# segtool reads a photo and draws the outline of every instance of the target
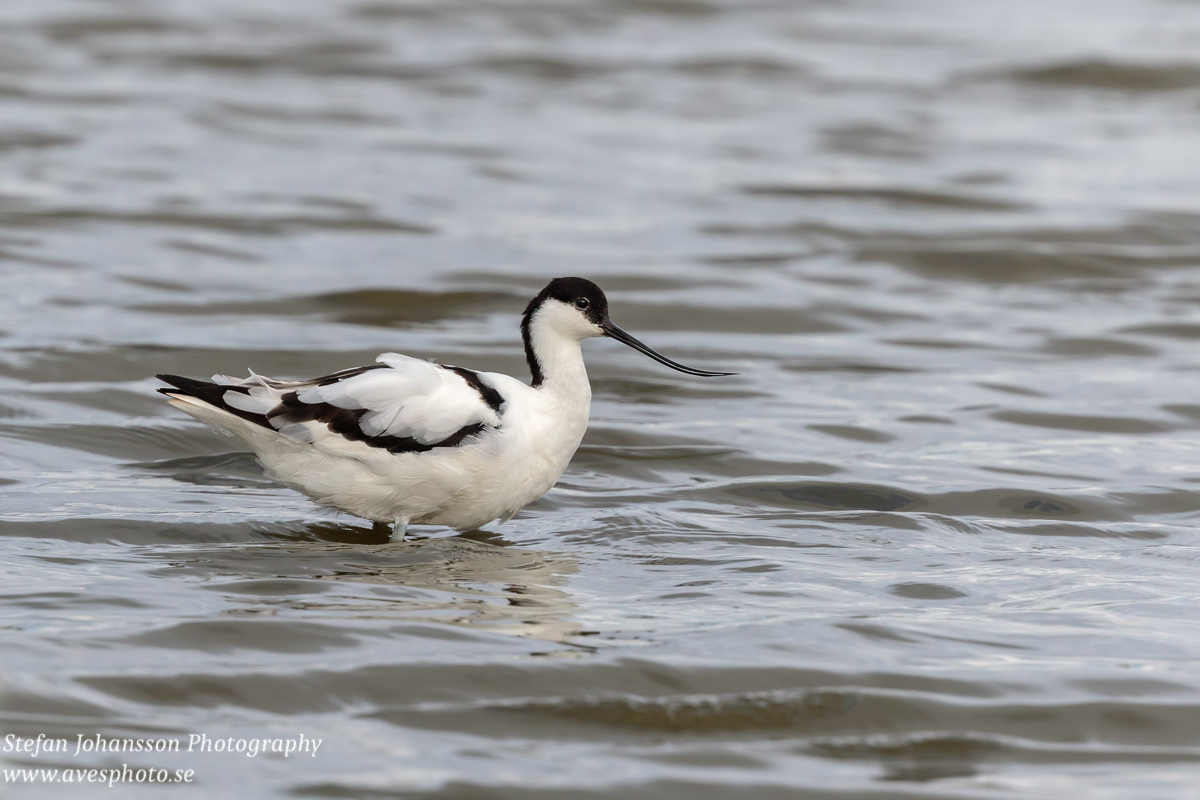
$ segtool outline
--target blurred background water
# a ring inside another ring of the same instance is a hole
[[[324,737],[319,757],[7,757],[6,766],[187,766],[198,773],[186,796],[486,798],[1191,798],[1200,790],[1200,370],[1200,5],[1179,0],[820,2],[757,0],[159,0],[7,0],[0,8],[0,720],[4,733]],[[561,486],[507,525],[463,536],[427,527],[409,544],[383,544],[355,519],[331,516],[263,478],[251,455],[160,403],[153,372],[312,375],[364,363],[387,349],[524,376],[516,316],[531,294],[554,275],[587,275],[608,290],[616,321],[682,362],[740,371],[740,378],[704,381],[670,372],[608,341],[586,344],[595,392],[592,428]],[[78,787],[8,786],[6,796],[81,796]],[[163,796],[161,787],[124,787],[120,795]]]

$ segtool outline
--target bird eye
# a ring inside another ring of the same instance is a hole
[[[585,297],[581,297],[576,299],[574,304],[578,309],[583,310],[587,309],[590,305],[590,300]]]

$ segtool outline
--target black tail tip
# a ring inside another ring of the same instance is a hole
[[[215,384],[172,374],[156,374],[155,378],[168,384],[173,388],[158,388],[159,392],[165,394],[178,394],[198,396],[197,392],[202,392],[207,388],[215,388]]]

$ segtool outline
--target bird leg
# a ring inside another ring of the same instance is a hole
[[[392,540],[404,541],[407,527],[409,522],[408,518],[401,517],[397,517],[394,521],[390,538]]]

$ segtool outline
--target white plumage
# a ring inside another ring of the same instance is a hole
[[[722,375],[681,366],[662,357],[614,325],[608,317],[606,297],[596,285],[581,278],[561,278],[551,282],[527,307],[521,327],[533,381],[531,386],[508,376],[435,364],[391,352],[378,357],[376,364],[305,381],[284,381],[253,374],[243,380],[217,374],[210,383],[169,375],[158,376],[174,388],[160,389],[173,407],[246,441],[271,477],[299,490],[317,502],[380,523],[393,524],[400,535],[409,523],[430,523],[466,530],[509,518],[550,489],[564,471],[586,431],[591,393],[580,347],[581,339],[597,336],[614,337],[681,371],[704,375]]]

